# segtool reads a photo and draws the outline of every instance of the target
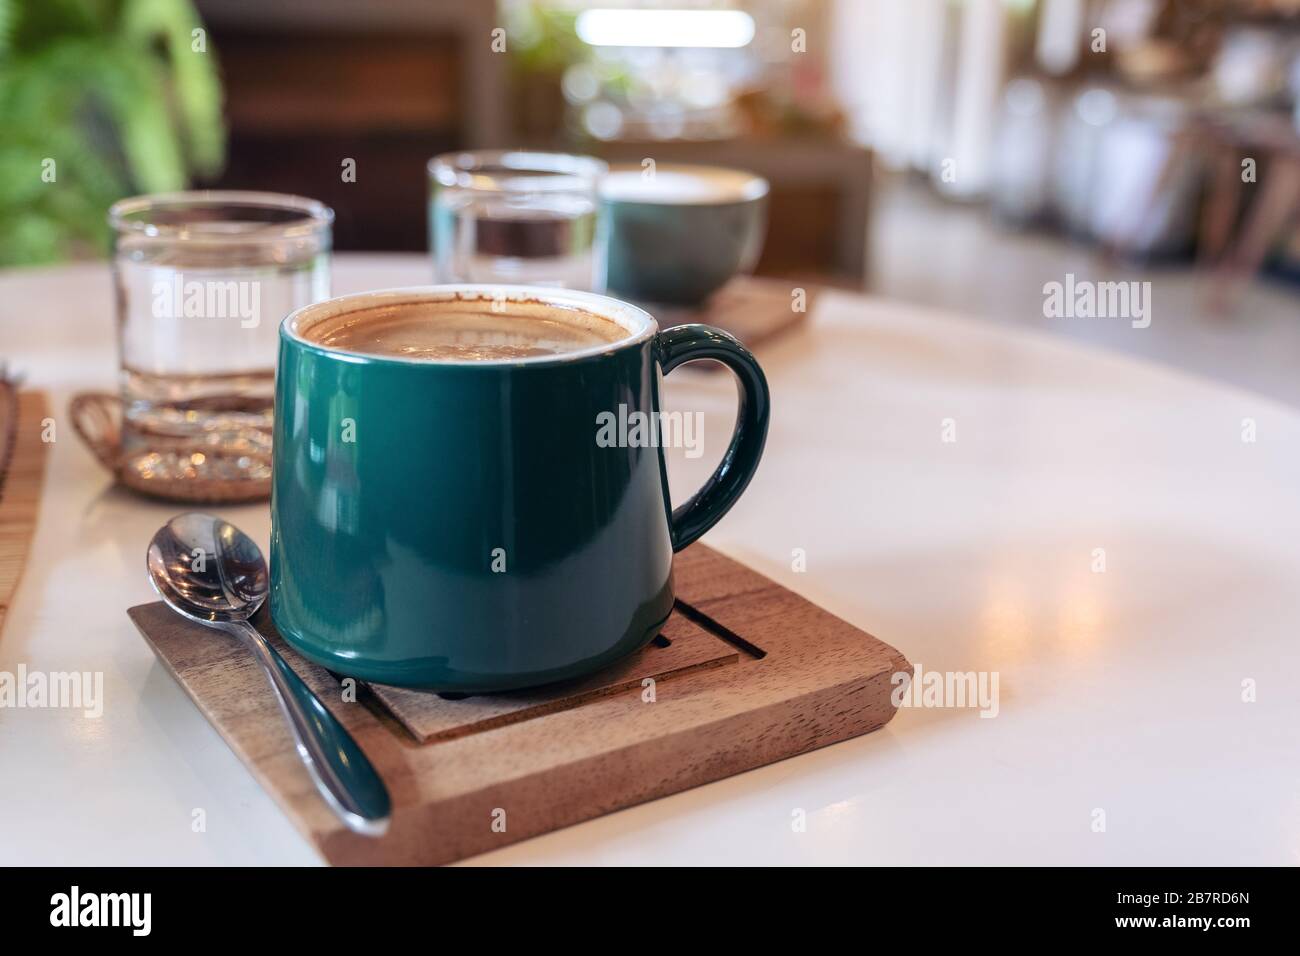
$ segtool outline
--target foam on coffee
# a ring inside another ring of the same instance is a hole
[[[433,361],[505,361],[544,356],[556,356],[617,342],[629,336],[628,330],[613,320],[582,310],[528,300],[455,299],[387,304],[361,309],[318,321],[302,331],[305,339],[328,347],[367,354]]]
[[[719,167],[681,165],[659,166],[653,176],[646,176],[640,168],[618,167],[603,178],[600,187],[601,196],[605,201],[673,205],[702,205],[736,203],[757,199],[768,191],[766,181],[747,172]]]

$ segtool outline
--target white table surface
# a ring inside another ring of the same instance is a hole
[[[899,648],[926,670],[999,672],[1000,713],[986,720],[973,709],[904,709],[883,731],[479,857],[482,863],[1297,864],[1300,850],[1300,413],[1249,393],[1060,341],[849,294],[825,294],[804,329],[759,351],[773,390],[773,416],[766,456],[749,491],[706,541]],[[58,422],[32,555],[0,642],[0,669],[103,671],[107,703],[99,720],[69,710],[0,710],[0,864],[319,863],[317,857],[155,659],[123,611],[153,597],[142,568],[148,537],[177,508],[116,491],[68,426],[63,410],[75,389],[113,387],[115,364],[108,268],[90,265],[0,274],[0,354],[51,395]],[[730,378],[681,370],[667,378],[668,408],[706,412],[705,457],[669,459],[673,493],[678,501],[710,471],[730,430],[734,399]],[[426,282],[423,257],[336,257],[335,292]],[[269,520],[264,506],[224,512],[266,545]],[[1257,442],[1242,442],[1242,419],[1256,420]],[[191,831],[193,809],[206,811],[206,832]],[[791,570],[794,548],[807,552],[806,572]],[[955,420],[956,442],[941,441],[943,419]],[[1256,681],[1257,701],[1242,702],[1242,682]],[[1092,571],[1095,549],[1105,548],[1106,572]],[[795,810],[806,811],[806,831],[791,827]],[[1105,832],[1094,832],[1095,809],[1105,810]]]

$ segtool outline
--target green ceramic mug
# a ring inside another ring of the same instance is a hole
[[[766,228],[766,211],[769,186],[766,180],[749,172],[719,167],[659,164],[651,177],[640,167],[614,166],[602,181],[600,193],[606,243],[607,291],[634,301],[697,307],[735,275],[749,273],[758,261]]]
[[[296,651],[337,673],[382,683],[459,692],[499,691],[579,677],[636,650],[656,635],[673,607],[672,557],[724,516],[751,479],[765,444],[770,401],[763,372],[751,354],[725,332],[697,324],[661,332],[650,315],[633,306],[599,295],[548,288],[458,285],[394,290],[345,296],[294,311],[281,325],[274,436],[270,608],[277,629]],[[316,322],[362,308],[461,297],[502,297],[597,313],[623,327],[624,339],[581,351],[509,361],[435,361],[351,353],[317,344],[303,334]],[[736,426],[719,467],[697,494],[674,509],[670,503],[662,448],[645,441],[597,441],[610,413],[659,413],[659,373],[700,358],[729,365],[740,383]]]

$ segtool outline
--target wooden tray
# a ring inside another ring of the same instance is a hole
[[[704,323],[720,328],[730,333],[750,349],[802,324],[812,309],[818,289],[803,282],[742,276],[733,279],[700,306],[695,308],[650,305],[646,308],[655,316],[661,327],[669,328],[688,323]],[[792,293],[796,286],[804,290],[801,310],[796,308]]]
[[[239,643],[213,640],[157,602],[127,612],[160,659],[299,829],[332,864],[437,864],[450,862],[869,732],[893,718],[891,675],[912,667],[898,651],[702,544],[678,554],[674,571],[679,604],[660,636],[640,653],[588,680],[543,690],[451,700],[438,695],[384,687],[362,688],[348,704],[337,677],[297,656],[281,641],[264,613],[258,625],[358,740],[389,786],[395,806],[391,830],[380,840],[361,837],[346,830],[322,803],[297,754],[263,675]]]

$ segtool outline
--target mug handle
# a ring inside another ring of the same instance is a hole
[[[709,359],[721,362],[735,374],[738,386],[738,408],[736,422],[730,443],[717,468],[696,494],[672,511],[670,533],[674,552],[680,551],[696,540],[727,513],[751,480],[764,450],[770,411],[770,397],[765,375],[752,354],[727,332],[705,325],[688,323],[657,334],[654,346],[656,357],[665,375],[686,362]]]

